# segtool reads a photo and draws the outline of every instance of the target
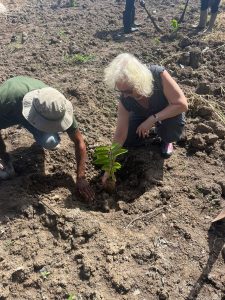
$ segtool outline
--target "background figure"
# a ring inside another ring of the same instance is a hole
[[[211,32],[215,23],[215,22],[218,12],[219,5],[221,0],[201,0],[201,5],[200,18],[198,26],[198,29],[204,29],[206,26],[208,14],[208,10],[210,6],[211,10],[211,16],[209,21],[208,28],[204,31],[209,32]]]
[[[125,12],[124,10],[123,15],[124,34],[125,33],[131,33],[138,30],[135,26],[134,24],[135,14],[135,6],[134,4],[135,0],[126,0]]]

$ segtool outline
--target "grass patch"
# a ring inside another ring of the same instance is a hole
[[[64,61],[65,61],[71,64],[81,64],[86,63],[93,60],[95,57],[92,55],[83,54],[79,54],[69,55],[68,54],[64,56]]]

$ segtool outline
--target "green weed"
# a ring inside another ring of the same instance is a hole
[[[176,19],[172,19],[171,22],[171,26],[173,30],[173,31],[177,31],[179,27],[179,24],[177,20]]]
[[[69,7],[76,7],[77,6],[77,2],[74,0],[70,0],[69,3]]]
[[[42,278],[44,279],[48,279],[48,276],[52,273],[48,271],[41,271],[40,273]]]
[[[85,63],[94,59],[94,56],[93,55],[79,54],[75,54],[73,55],[66,55],[64,56],[64,60],[69,63],[82,63],[80,64]]]

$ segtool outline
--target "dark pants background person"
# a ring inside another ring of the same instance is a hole
[[[124,33],[129,33],[133,32],[137,30],[138,29],[134,27],[135,9],[135,4],[134,6],[135,0],[126,0],[125,11],[123,13],[123,19]]]
[[[216,18],[218,13],[219,5],[221,1],[222,0],[201,0],[201,5],[200,18],[198,27],[199,29],[203,29],[206,27],[207,21],[209,7],[211,10],[211,16],[209,22],[208,27],[206,30],[206,32],[211,32],[215,23]]]

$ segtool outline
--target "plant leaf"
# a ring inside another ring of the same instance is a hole
[[[109,159],[107,158],[103,158],[105,157],[101,158],[97,158],[94,162],[94,164],[104,164],[109,163]]]

